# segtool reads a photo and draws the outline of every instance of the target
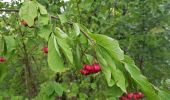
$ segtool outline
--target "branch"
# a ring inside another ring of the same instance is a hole
[[[87,33],[80,29],[80,30],[86,38],[88,38],[92,44],[95,44],[95,42]]]
[[[14,12],[18,13],[19,11],[19,9],[0,9],[0,12]],[[58,16],[48,15],[52,18],[55,19],[59,19]]]
[[[0,12],[19,12],[19,10],[17,9],[0,9]]]

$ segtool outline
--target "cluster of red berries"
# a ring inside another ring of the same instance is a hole
[[[28,26],[27,22],[24,20],[19,21],[21,22],[21,25],[26,26]]]
[[[43,49],[42,47],[42,51],[47,54],[48,52],[48,47],[44,47]]]
[[[101,68],[99,64],[97,63],[95,63],[91,65],[85,64],[81,70],[80,71],[81,74],[86,75],[97,73],[102,70],[101,69]]]
[[[137,92],[133,93],[129,93],[124,95],[119,98],[119,100],[136,100],[140,99],[144,97],[144,94],[140,92]]]
[[[3,62],[7,61],[6,60],[4,57],[0,57],[0,63]]]

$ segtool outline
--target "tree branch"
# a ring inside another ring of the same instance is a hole
[[[19,10],[17,9],[0,9],[0,12],[19,12]]]
[[[19,11],[19,9],[0,9],[0,12],[14,12],[18,13]],[[48,15],[52,18],[55,19],[59,19],[59,17],[58,16]]]

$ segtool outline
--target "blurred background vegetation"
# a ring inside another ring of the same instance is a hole
[[[122,49],[134,59],[137,65],[141,70],[144,75],[148,78],[150,82],[159,87],[165,89],[170,90],[170,0],[71,0],[67,1],[59,0],[36,0],[47,8],[49,14],[54,15],[58,15],[65,20],[70,21],[76,22],[80,23],[84,25],[93,33],[105,34],[114,38],[118,40]],[[8,67],[8,72],[5,77],[5,79],[0,84],[0,95],[2,94],[6,95],[10,93],[14,95],[26,96],[25,92],[23,65],[20,58],[25,55],[13,55],[14,61],[11,61]],[[46,59],[46,56],[42,55],[40,49],[42,46],[46,44],[44,41],[37,38],[32,38],[32,40],[23,40],[27,41],[27,48],[31,50],[32,46],[37,46],[34,51],[29,53],[39,58],[32,58],[35,59],[40,59],[35,62],[32,60],[31,65],[32,63],[33,78],[34,76],[33,82],[35,87],[34,94],[35,97],[40,89],[40,84],[48,80],[48,76],[52,73],[48,70]],[[107,90],[108,86],[102,86],[106,83],[99,78],[94,81],[93,78],[91,78],[84,80],[81,82],[78,80],[73,81],[75,76],[72,76],[73,78],[71,85],[70,92],[68,91],[70,98],[74,99],[78,92],[80,92],[79,96],[81,96],[85,98],[91,95],[87,92],[93,90],[92,94],[98,96],[105,96],[110,94],[106,94],[100,95],[104,90]],[[11,35],[20,31],[16,29],[19,27],[18,16],[17,12],[0,12],[0,34]],[[20,0],[16,0],[9,3],[0,2],[0,9],[19,9],[21,4]],[[67,78],[72,75],[75,71],[73,69],[73,72],[69,72],[62,76],[68,76],[62,80],[66,82],[66,84],[70,82]],[[55,24],[56,26],[60,26],[59,22],[54,19],[51,23]],[[87,84],[86,85],[84,81],[91,81],[93,84]],[[87,90],[85,89],[90,86],[92,90]],[[62,26],[67,26],[67,24],[63,22]],[[86,91],[87,94],[81,93],[81,91]],[[26,34],[30,37],[32,35]],[[67,28],[62,30],[68,30]],[[23,52],[18,50],[17,52]],[[98,90],[98,93],[94,92]],[[79,75],[76,76],[79,77]]]

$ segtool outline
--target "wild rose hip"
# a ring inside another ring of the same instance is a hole
[[[0,62],[5,62],[7,60],[3,57],[0,57]]]
[[[42,51],[45,53],[48,53],[48,47],[44,47],[43,49],[42,47]]]

